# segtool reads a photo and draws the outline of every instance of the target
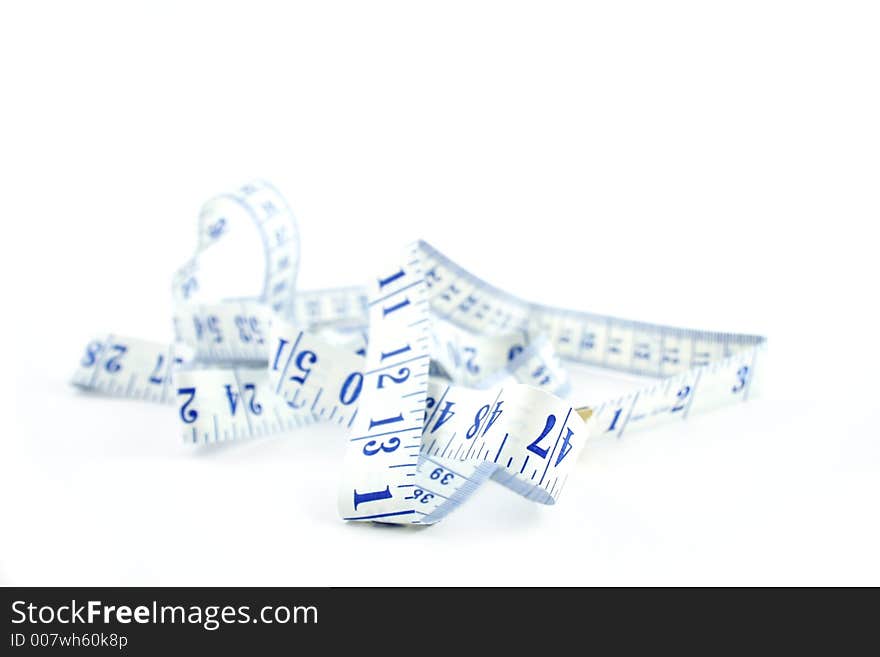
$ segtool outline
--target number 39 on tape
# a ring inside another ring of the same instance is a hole
[[[271,185],[258,181],[209,201],[199,215],[197,253],[173,276],[175,341],[166,344],[106,334],[87,343],[73,377],[75,386],[104,394],[174,404],[185,442],[213,444],[303,429],[317,422],[333,423],[349,436],[339,482],[338,509],[343,520],[432,525],[447,515],[490,479],[542,505],[556,503],[587,440],[683,420],[698,412],[748,399],[755,389],[765,339],[759,336],[686,330],[551,307],[524,301],[478,278],[423,241],[409,245],[398,255],[367,265],[364,274],[375,273],[366,286],[307,291],[295,289],[300,251],[298,227],[286,201]],[[565,362],[577,362],[656,378],[657,382],[617,399],[573,405]]]

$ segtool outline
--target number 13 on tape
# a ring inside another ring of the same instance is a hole
[[[339,497],[339,513],[344,519],[396,523],[434,523],[464,501],[489,475],[513,490],[539,503],[554,504],[588,435],[582,417],[565,402],[549,393],[524,385],[513,385],[508,389],[478,390],[433,384],[429,395],[430,315],[418,247],[409,249],[402,265],[390,268],[384,276],[376,279],[368,292],[370,338],[363,378],[362,406],[353,425],[346,455]],[[435,418],[436,411],[442,407],[442,418]]]
[[[391,268],[368,287],[368,310],[370,321],[370,338],[364,370],[361,409],[353,426],[346,455],[339,498],[340,516],[352,520],[381,520],[391,522],[410,522],[416,510],[411,495],[418,465],[427,394],[430,353],[429,309],[417,245],[411,245],[400,265]]]

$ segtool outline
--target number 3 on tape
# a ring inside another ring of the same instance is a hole
[[[424,242],[413,243],[397,260],[384,264],[368,286],[309,291],[295,290],[300,250],[298,226],[285,200],[269,183],[255,182],[207,202],[199,217],[197,252],[173,277],[175,343],[166,344],[108,334],[86,343],[72,381],[76,386],[110,395],[175,404],[182,436],[189,443],[217,443],[274,434],[320,422],[334,423],[349,433],[338,498],[338,510],[343,520],[430,525],[447,515],[490,478],[539,504],[555,504],[588,437],[621,436],[627,432],[688,418],[691,414],[748,399],[755,389],[764,337],[682,329],[545,306],[525,301],[487,284]],[[659,378],[658,382],[619,398],[575,408],[563,399],[571,390],[563,360]],[[259,272],[235,269],[250,256]]]

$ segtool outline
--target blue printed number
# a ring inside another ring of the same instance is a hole
[[[95,341],[90,343],[87,345],[85,354],[81,362],[82,367],[89,367],[93,365],[97,362],[97,359],[103,348],[103,343]]]
[[[217,316],[212,315],[205,318],[204,324],[197,316],[193,317],[194,326],[197,340],[201,341],[204,338],[213,338],[214,343],[219,343],[223,341],[222,333],[220,329],[220,324]],[[206,335],[208,333],[212,334],[210,336]]]
[[[111,348],[115,353],[109,358],[107,360],[105,364],[105,370],[110,373],[115,373],[121,370],[122,367],[120,361],[122,357],[127,351],[127,346],[116,344],[111,346]]]
[[[484,405],[479,409],[475,415],[474,424],[466,431],[466,439],[472,439],[476,435],[482,422],[488,414],[490,407],[489,405]]]
[[[542,459],[546,459],[548,454],[548,448],[539,446],[539,443],[548,435],[555,425],[556,421],[556,416],[550,413],[547,418],[544,428],[536,440],[526,448],[536,454]],[[566,427],[566,433],[553,467],[557,467],[572,449],[571,440],[574,432],[570,427]]]
[[[464,347],[463,350],[466,355],[466,369],[469,373],[474,375],[478,374],[480,370],[479,366],[475,363],[476,353],[476,348],[472,347]]]
[[[342,386],[340,393],[340,402],[344,405],[349,405],[355,402],[358,398],[362,389],[364,377],[362,373],[358,372],[352,372],[346,379]]]
[[[548,448],[540,447],[539,444],[549,433],[553,428],[556,422],[556,417],[554,414],[549,414],[546,420],[545,426],[541,433],[536,440],[527,447],[528,450],[536,454],[543,459],[547,457],[548,452]]]
[[[448,485],[454,478],[454,474],[450,472],[446,472],[443,468],[436,468],[431,472],[430,477],[433,480],[438,480],[443,485]]]
[[[749,372],[749,366],[742,366],[737,373],[737,383],[732,387],[731,391],[734,393],[738,393],[744,389],[748,380]]]
[[[614,430],[619,419],[621,415],[623,409],[619,408],[616,409],[611,422],[607,430],[605,431],[609,432]]]
[[[300,370],[301,374],[291,376],[290,380],[304,385],[311,371],[311,365],[314,365],[317,361],[317,355],[313,352],[308,350],[304,350],[297,355],[295,362],[295,366]]]
[[[213,224],[208,227],[208,233],[212,239],[217,239],[224,233],[226,225],[226,219],[221,217]]]
[[[489,415],[490,405],[484,405],[476,412],[474,420],[474,424],[470,427],[466,433],[466,439],[472,439],[478,432],[483,421]],[[495,409],[492,413],[481,435],[484,436],[488,431],[503,411],[499,408],[504,403],[502,399],[496,403]]]
[[[434,494],[426,492],[424,490],[416,488],[413,491],[411,498],[421,503],[426,504],[432,499],[434,498]]]
[[[257,415],[262,414],[262,406],[256,400],[256,386],[252,383],[244,383],[244,390],[250,393],[248,404],[248,407],[252,414]]]
[[[456,348],[453,343],[447,343],[447,349],[449,356],[454,368],[457,369],[460,367],[460,357]]]
[[[189,277],[182,285],[182,290],[184,299],[188,299],[198,288],[198,281],[193,277]]]
[[[235,323],[239,333],[239,337],[242,342],[247,343],[254,342],[259,345],[263,344],[264,340],[259,325],[258,317],[248,317],[239,315],[235,317]]]
[[[198,418],[198,412],[194,409],[189,408],[196,394],[196,388],[178,388],[178,395],[184,395],[188,397],[182,404],[179,410],[180,417],[184,423],[191,424]]]
[[[570,441],[573,435],[573,430],[567,427],[566,429],[567,433],[564,439],[556,460],[553,467],[557,467],[566,456],[571,451],[572,447]]]
[[[502,412],[501,406],[502,406],[504,402],[503,400],[499,400],[496,404],[495,408],[492,413],[481,435],[485,436]]]
[[[115,353],[108,358],[104,365],[104,369],[110,373],[115,373],[121,370],[121,358],[127,351],[127,346],[118,344],[110,345],[110,349]],[[97,363],[104,349],[104,345],[100,342],[95,341],[88,345],[81,363],[82,367],[91,367]]]
[[[432,435],[455,415],[455,411],[451,410],[455,403],[452,401],[446,401],[444,406],[440,411],[440,413],[433,425],[431,431]],[[429,410],[433,408],[437,402],[429,396],[426,401],[426,408]]]
[[[409,377],[410,373],[410,369],[406,367],[401,367],[398,371],[396,376],[392,374],[380,374],[378,378],[378,383],[377,387],[381,389],[385,387],[385,379],[389,379],[395,383],[399,384],[405,382]]]
[[[536,386],[545,386],[550,382],[551,378],[547,371],[547,367],[542,364],[531,374],[532,378],[536,380]]]
[[[363,451],[364,455],[371,456],[381,452],[390,453],[398,449],[401,444],[399,438],[393,437],[387,441],[387,445],[385,442],[380,443],[375,440],[371,440],[364,445]]]
[[[388,499],[392,498],[389,485],[383,490],[365,493],[359,493],[355,488],[353,491],[354,508],[356,511],[360,504]]]
[[[256,400],[256,387],[254,383],[246,383],[242,386],[245,393],[250,393],[247,402],[249,411],[254,415],[259,415],[262,411],[262,406]],[[234,416],[236,411],[238,402],[240,398],[238,393],[234,392],[231,385],[227,384],[225,387],[227,396],[230,406],[230,413]]]
[[[165,382],[166,378],[162,373],[165,358],[164,354],[158,354],[156,365],[149,379],[150,384],[162,385]],[[183,359],[179,357],[175,357],[173,363],[172,369],[173,368],[182,363]]]
[[[157,384],[161,385],[163,381],[163,377],[161,375],[161,370],[164,363],[164,355],[160,353],[157,358],[157,362],[155,367],[149,379],[149,383]]]
[[[679,390],[677,394],[677,400],[676,404],[672,407],[671,412],[676,412],[681,411],[685,408],[686,404],[685,402],[689,396],[691,392],[691,387],[686,385]]]
[[[277,349],[272,368],[273,371],[277,371],[279,368],[279,360],[283,351],[284,347],[288,344],[288,341],[282,338],[279,338],[278,343],[278,349]]]

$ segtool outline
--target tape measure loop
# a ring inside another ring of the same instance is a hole
[[[344,520],[414,525],[438,523],[490,479],[539,504],[556,503],[588,439],[687,419],[693,413],[745,400],[754,394],[764,337],[690,330],[558,308],[525,301],[478,278],[425,242],[413,242],[396,257],[378,265],[367,286],[307,291],[295,290],[301,249],[298,226],[287,202],[270,183],[256,181],[206,202],[199,214],[197,252],[172,278],[174,343],[168,344],[115,335],[102,335],[87,343],[71,382],[78,387],[110,395],[173,404],[186,443],[210,444],[274,435],[322,422],[336,424],[348,437],[337,503]],[[572,388],[564,361],[655,377],[658,382],[618,398],[578,407],[565,400]]]

